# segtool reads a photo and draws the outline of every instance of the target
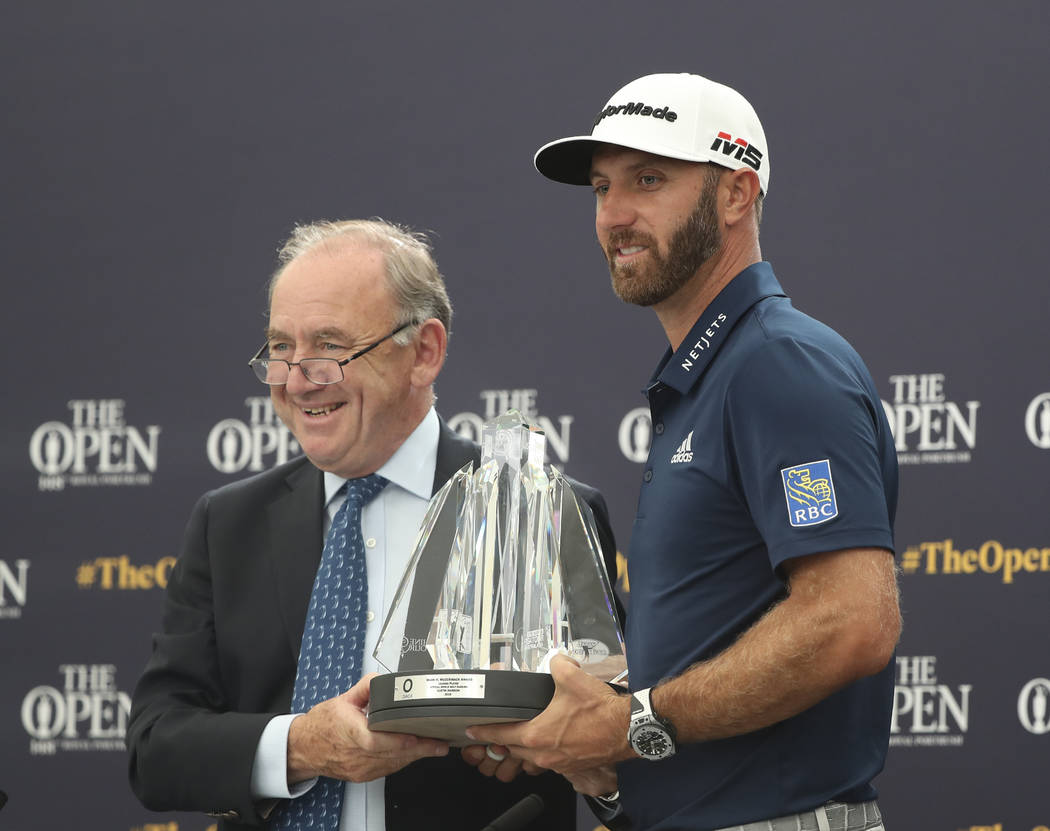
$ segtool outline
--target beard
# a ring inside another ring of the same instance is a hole
[[[668,244],[666,256],[661,253],[656,239],[649,234],[627,231],[611,234],[605,252],[609,265],[613,290],[623,302],[646,307],[659,303],[671,296],[692,279],[700,268],[720,251],[723,242],[718,223],[716,204],[717,175],[708,177],[692,213],[674,231]],[[632,245],[645,245],[648,255],[644,263],[616,264],[616,249]]]

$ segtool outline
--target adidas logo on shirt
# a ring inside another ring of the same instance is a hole
[[[671,464],[684,463],[688,463],[692,461],[693,457],[693,453],[691,447],[691,443],[694,431],[690,431],[671,458],[670,461]]]

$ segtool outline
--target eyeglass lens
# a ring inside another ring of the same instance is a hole
[[[330,384],[339,382],[342,378],[341,369],[337,360],[324,358],[313,358],[300,361],[298,365],[303,373],[309,381],[319,384]],[[254,366],[257,376],[265,383],[272,385],[281,385],[286,383],[290,373],[288,364],[282,360],[269,360],[263,359],[256,362]]]

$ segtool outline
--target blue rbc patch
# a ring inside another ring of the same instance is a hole
[[[790,524],[794,527],[803,527],[820,524],[834,518],[839,514],[830,467],[830,461],[826,459],[782,469],[781,473],[785,492]]]

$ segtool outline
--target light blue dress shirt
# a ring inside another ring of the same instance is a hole
[[[368,612],[363,669],[365,673],[385,671],[372,656],[383,624],[408,562],[432,492],[440,427],[436,413],[432,408],[413,432],[377,473],[391,482],[362,512],[362,534],[365,544],[368,575]],[[261,736],[253,766],[251,785],[253,795],[259,799],[297,797],[309,790],[317,780],[300,783],[289,789],[287,785],[287,742],[290,723],[299,713],[272,718]],[[367,783],[346,783],[339,831],[385,831],[385,780],[381,778]],[[324,520],[324,535],[345,496],[335,496],[346,480],[326,471],[324,478],[326,513]]]

